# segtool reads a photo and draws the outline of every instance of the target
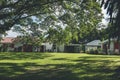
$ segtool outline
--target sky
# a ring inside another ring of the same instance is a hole
[[[8,30],[10,31],[7,31],[7,36],[5,37],[17,37],[19,34],[15,32],[11,31],[13,30]]]
[[[102,18],[102,23],[106,25],[109,23],[105,20],[105,19],[109,17],[108,16],[106,13],[108,12],[105,11],[107,10],[102,7],[102,12],[104,16],[104,18],[103,20]]]
[[[8,35],[5,37],[17,37],[19,34],[15,32],[14,32],[11,30],[7,31],[7,33]],[[102,13],[104,14],[104,18],[107,18],[109,16],[107,15],[106,14],[106,10],[102,8]],[[107,26],[108,22],[104,19],[102,19],[102,23]]]

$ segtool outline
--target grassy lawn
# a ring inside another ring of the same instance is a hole
[[[0,53],[0,80],[120,80],[120,56],[106,55],[94,55],[86,54],[64,53],[9,53],[5,52],[7,53]]]

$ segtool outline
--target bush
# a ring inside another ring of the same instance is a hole
[[[94,54],[98,54],[98,50],[94,50]]]
[[[98,54],[98,50],[96,50],[90,49],[92,50],[87,51],[87,53],[92,54]]]

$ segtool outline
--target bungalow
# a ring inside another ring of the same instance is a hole
[[[0,42],[0,51],[3,52],[7,52],[11,51],[18,52],[46,52],[44,51],[52,52],[50,51],[57,52],[68,52],[73,53],[71,52],[79,53],[80,51],[80,44],[76,44],[62,45],[53,45],[52,43],[50,44],[49,42],[43,43],[42,42],[41,46],[35,46],[31,44],[32,45],[25,44],[25,43],[21,41],[20,42],[18,38],[8,37],[3,38]]]
[[[52,50],[53,44],[48,42],[44,43],[41,44],[46,48],[44,48],[45,50],[43,51],[51,52]]]
[[[85,46],[85,50],[88,51],[92,50],[96,50],[100,48],[101,48],[101,41],[99,40],[96,40],[92,41],[86,44]]]
[[[4,51],[2,52],[7,51],[13,51],[14,49],[14,45],[13,41],[14,43],[14,38],[12,37],[5,37],[7,38],[3,38],[0,43],[0,51]]]
[[[25,44],[19,41],[20,40],[16,41],[16,38],[10,37],[7,37],[3,38],[0,42],[0,51],[3,52],[9,51],[22,52],[28,52],[39,51],[44,52],[45,50],[45,49],[44,45],[42,45],[38,47],[36,47],[32,45]],[[36,51],[36,49],[37,49],[37,50]]]
[[[79,53],[80,51],[80,44],[72,44],[64,45],[66,44],[57,45],[48,43],[44,43],[45,47],[46,47],[46,51],[50,52],[48,51],[56,52],[60,52],[73,53]]]

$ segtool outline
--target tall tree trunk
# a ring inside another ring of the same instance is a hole
[[[109,39],[111,39],[109,35],[108,41],[107,52],[107,54],[110,54],[110,46],[111,40]]]
[[[119,55],[120,53],[120,35],[118,35],[118,39],[117,40],[118,45]]]

